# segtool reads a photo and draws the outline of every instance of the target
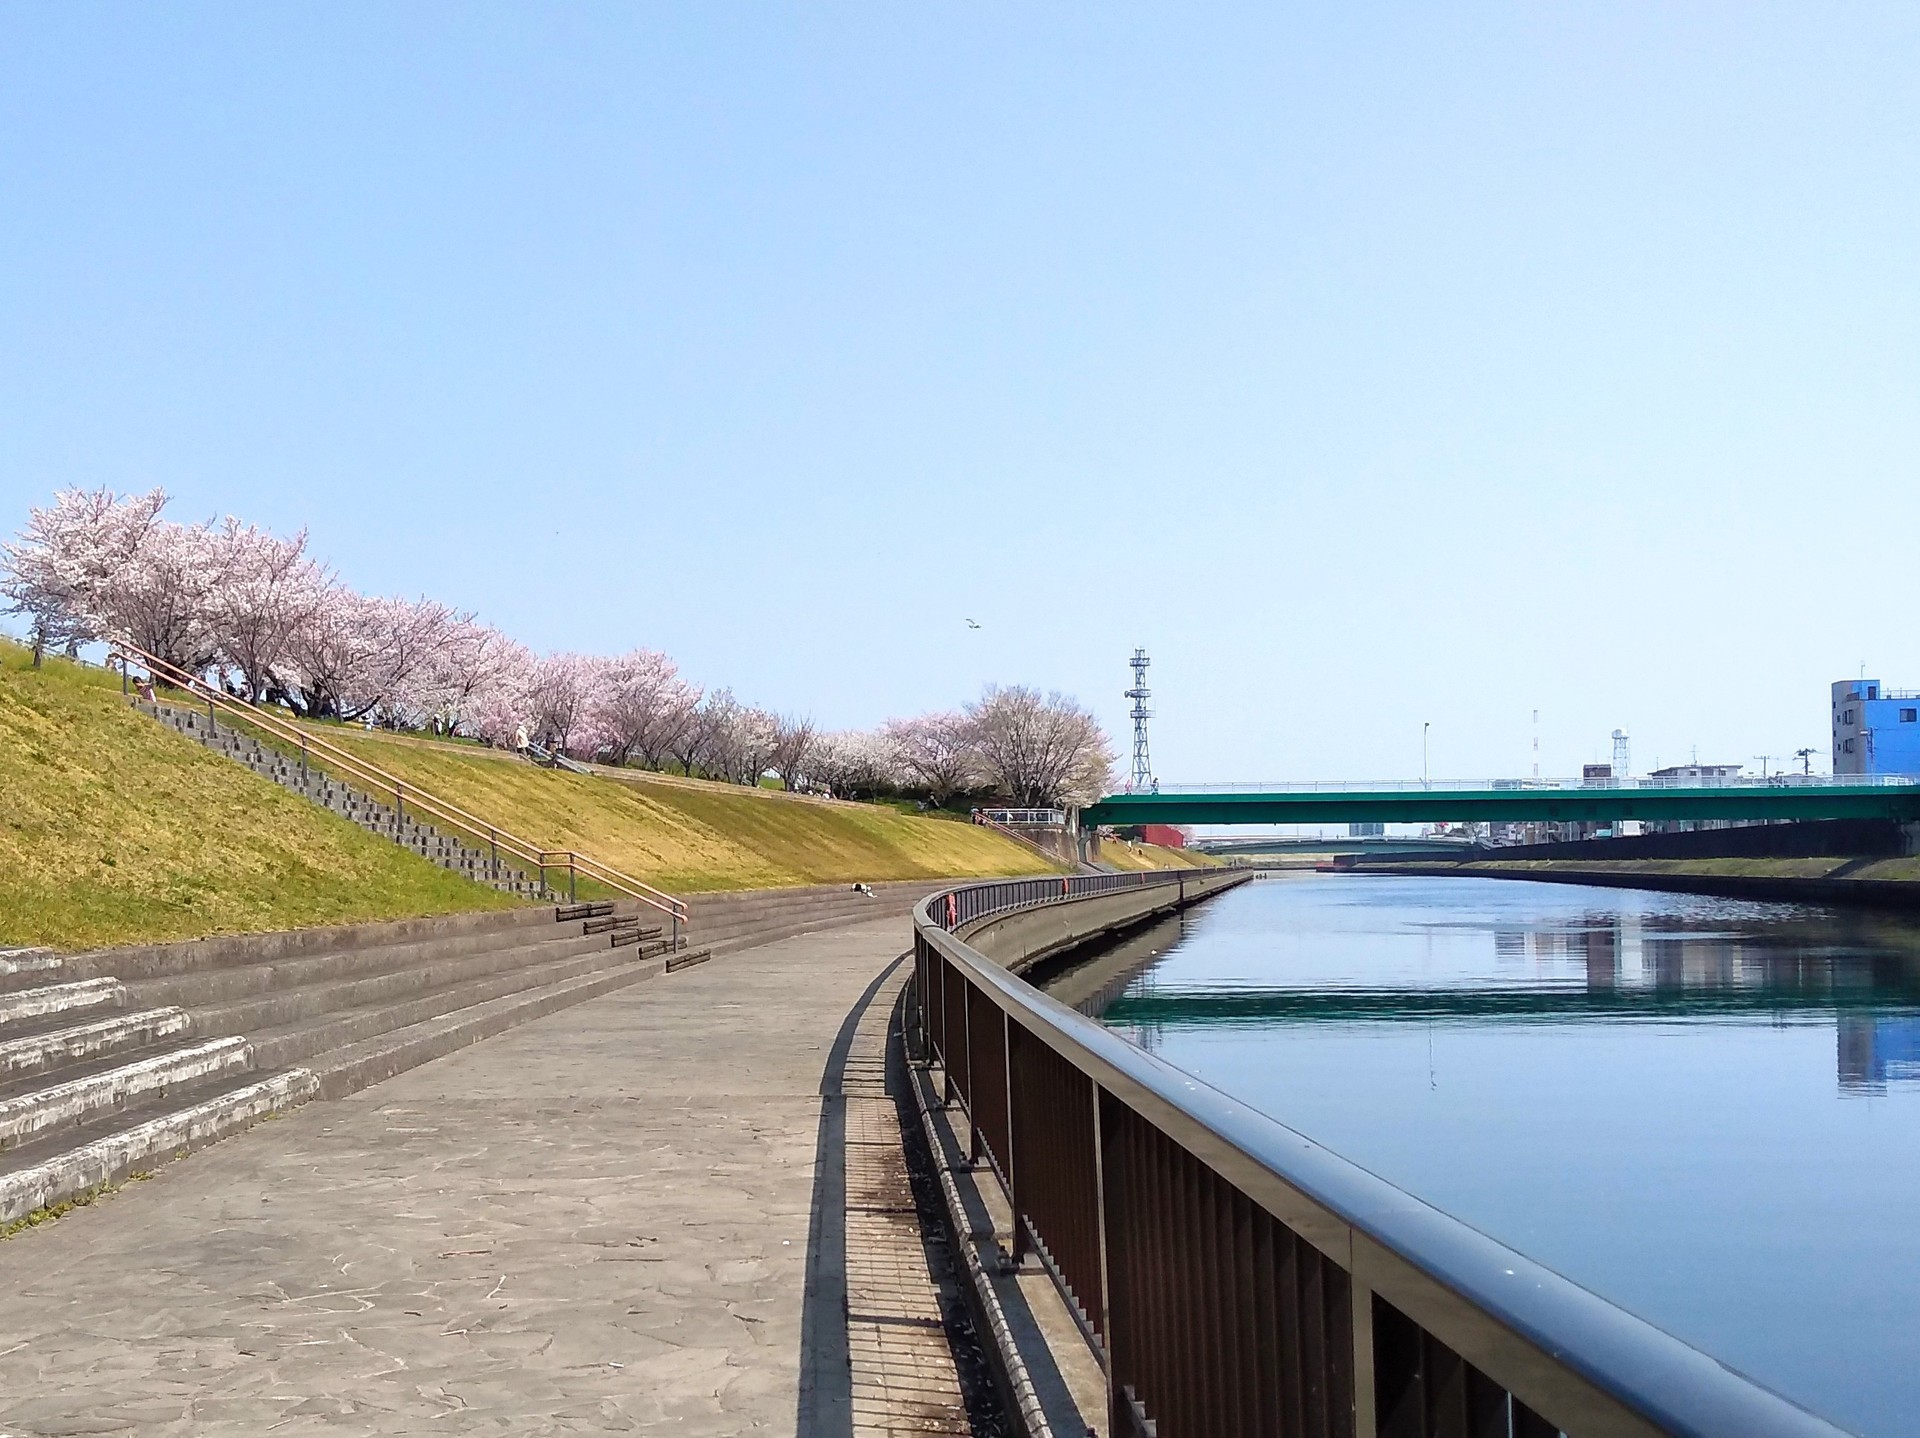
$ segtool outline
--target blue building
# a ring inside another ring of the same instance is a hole
[[[1832,685],[1832,772],[1836,774],[1920,776],[1920,693],[1886,690],[1875,680],[1840,681]]]

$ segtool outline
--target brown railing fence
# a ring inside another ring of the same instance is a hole
[[[210,723],[216,712],[263,732],[299,753],[302,766],[315,762],[372,796],[391,799],[399,817],[425,818],[464,837],[489,853],[498,873],[503,854],[510,865],[538,873],[543,886],[550,886],[549,875],[564,874],[569,898],[577,898],[580,877],[651,908],[671,922],[675,950],[681,946],[688,913],[687,902],[648,885],[578,851],[539,845],[406,781],[334,743],[263,708],[230,695],[196,675],[127,643],[110,644],[110,662],[118,663],[125,684],[130,665],[145,669],[154,680],[206,703]]]
[[[1838,1438],[1840,1430],[1708,1357],[1153,1056],[1053,1000],[976,951],[952,930],[997,914],[1145,885],[1181,884],[1181,900],[1201,875],[1154,873],[974,884],[930,897],[916,909],[914,958],[919,1057],[943,1070],[946,1096],[968,1114],[974,1155],[1004,1186],[1015,1220],[1012,1257],[1043,1261],[1075,1308],[1108,1378],[1107,1433],[1174,1438],[1610,1438],[1661,1434],[1742,1438]]]

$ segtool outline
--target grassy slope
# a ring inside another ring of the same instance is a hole
[[[66,949],[503,907],[513,902],[374,837],[127,708],[111,675],[54,659],[36,673],[19,647],[0,642],[0,945],[41,945]]]
[[[883,805],[834,803],[733,786],[645,775],[641,770],[582,775],[543,769],[498,751],[329,727],[323,735],[393,773],[537,843],[574,848],[646,882],[676,892],[942,877],[975,877],[1050,872],[1043,860],[1031,851],[972,823],[908,815]]]
[[[1163,869],[1216,867],[1218,861],[1197,851],[1115,840],[1102,840],[1098,857],[1100,862],[1122,871],[1142,871]]]

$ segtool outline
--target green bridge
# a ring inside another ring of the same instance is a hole
[[[1766,779],[1668,780],[1522,780],[1473,783],[1226,786],[1109,795],[1081,811],[1082,826],[1282,824],[1484,822],[1608,823],[1620,820],[1667,821],[1802,819],[1875,819],[1920,822],[1920,779],[1873,776],[1787,776]]]

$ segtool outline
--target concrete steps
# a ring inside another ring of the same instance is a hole
[[[317,1096],[336,1097],[541,1015],[666,971],[666,943],[654,928],[604,903],[288,934],[237,937],[64,956],[10,954],[0,980],[0,1224],[231,1133],[270,1113]],[[675,960],[694,961],[705,951],[681,950]]]
[[[531,899],[552,897],[538,879],[455,836],[445,834],[385,803],[257,740],[250,735],[220,723],[204,711],[172,704],[135,701],[134,707],[183,734],[374,833],[481,884]]]

